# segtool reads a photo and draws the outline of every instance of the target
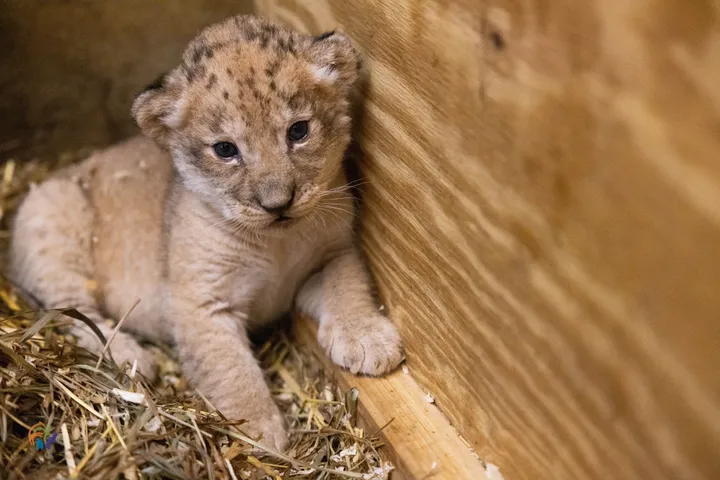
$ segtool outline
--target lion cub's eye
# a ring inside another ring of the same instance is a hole
[[[224,159],[230,159],[237,156],[239,153],[238,149],[236,145],[230,142],[219,142],[215,144],[214,143],[213,148],[214,152],[220,157]]]
[[[290,142],[296,143],[302,141],[307,137],[309,129],[309,125],[308,121],[300,121],[293,124],[289,127],[287,135]]]

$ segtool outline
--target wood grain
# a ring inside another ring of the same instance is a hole
[[[359,139],[366,153],[361,168],[369,181],[364,198],[362,241],[392,318],[400,325],[408,347],[408,362],[420,384],[437,398],[438,405],[484,459],[498,465],[505,479],[720,479],[720,92],[720,3],[707,0],[597,0],[580,3],[568,0],[343,0],[257,0],[261,13],[314,33],[342,26],[357,42],[367,57],[371,74],[365,118]]]
[[[317,342],[317,326],[306,317],[299,317],[294,323],[294,337],[311,349],[327,368],[334,372],[334,377],[345,391],[355,386],[360,392],[358,414],[366,432],[380,431],[385,444],[383,451],[393,463],[392,480],[430,479],[435,480],[455,480],[459,479],[488,480],[485,468],[435,405],[427,401],[426,394],[418,385],[410,374],[406,374],[399,370],[381,379],[355,376],[334,366]]]

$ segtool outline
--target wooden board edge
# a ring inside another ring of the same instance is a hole
[[[427,398],[426,394],[409,374],[400,369],[383,378],[375,378],[356,376],[339,368],[329,360],[317,342],[317,325],[305,316],[298,316],[293,323],[293,332],[296,340],[311,351],[334,377],[343,389],[357,387],[360,393],[358,411],[360,422],[368,432],[385,427],[380,434],[386,445],[383,450],[395,468],[391,476],[392,480],[432,479],[475,480],[488,480],[483,463],[459,435],[439,409]]]

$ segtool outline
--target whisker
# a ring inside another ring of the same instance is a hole
[[[337,222],[337,218],[338,219],[342,220],[348,228],[352,229],[352,223],[345,217],[341,215],[336,211],[328,208],[324,205],[318,205],[319,212],[326,213],[328,218],[333,221],[338,229],[343,230]],[[324,216],[320,217],[324,219]]]
[[[352,188],[356,188],[367,184],[370,182],[363,180],[359,180],[357,181],[353,181],[341,186],[332,188],[327,190],[327,191],[334,192],[339,192],[337,191],[343,192],[348,190]]]
[[[320,215],[319,217],[323,224],[323,225],[324,230],[327,234],[328,230],[327,224],[323,215]],[[322,209],[320,209],[319,212],[322,213]]]
[[[336,211],[344,213],[353,217],[357,217],[357,212],[351,207],[345,205],[339,204],[333,204],[323,203],[322,206]]]
[[[342,230],[342,229],[335,218],[335,215],[330,211],[326,211],[327,215],[328,213],[328,218],[333,221],[338,230]]]

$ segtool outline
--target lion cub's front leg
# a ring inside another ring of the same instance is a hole
[[[190,382],[224,415],[230,420],[247,420],[240,428],[255,439],[262,434],[261,444],[282,452],[287,446],[287,437],[282,415],[273,400],[261,369],[253,354],[244,326],[245,322],[241,313],[204,307],[174,298],[171,313],[174,324],[174,335],[183,371]]]
[[[297,297],[297,306],[303,311],[319,321],[318,340],[334,362],[356,374],[381,375],[394,369],[403,360],[403,349],[397,329],[388,318],[379,313],[371,294],[369,276],[355,248],[348,248],[328,263],[321,272],[317,273],[306,282]]]

